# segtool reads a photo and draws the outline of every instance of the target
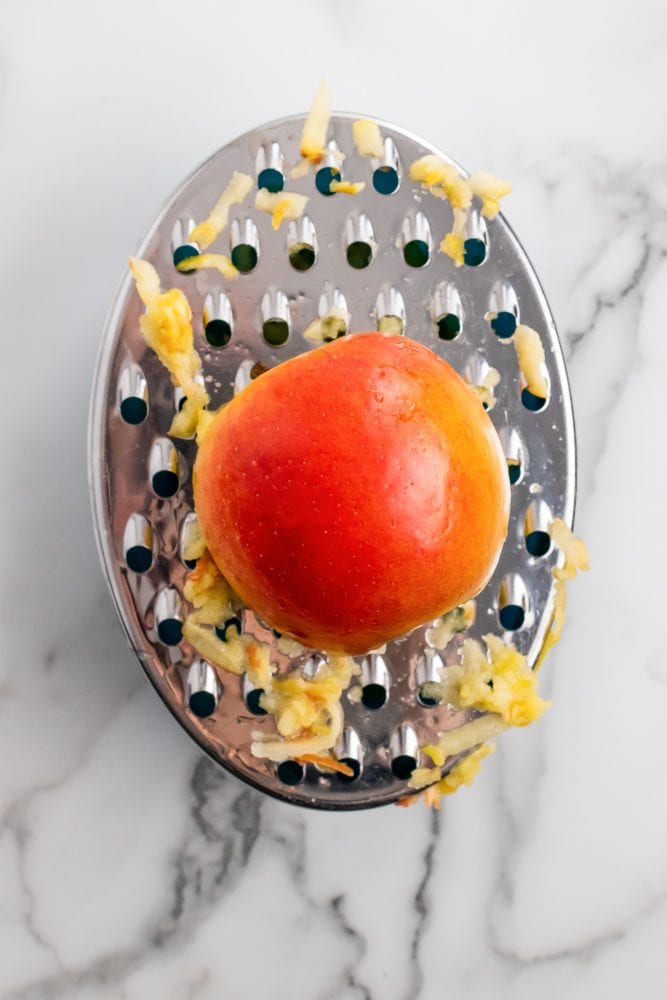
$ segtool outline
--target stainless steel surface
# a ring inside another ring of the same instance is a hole
[[[218,152],[183,183],[156,220],[137,252],[157,266],[165,287],[182,287],[192,304],[196,344],[203,358],[206,384],[216,405],[228,399],[259,370],[316,347],[302,338],[303,330],[317,315],[341,303],[349,313],[351,331],[373,328],[383,310],[404,309],[405,334],[428,345],[462,372],[475,355],[502,373],[491,418],[499,431],[514,480],[509,534],[496,570],[477,602],[477,616],[467,635],[499,632],[500,593],[526,600],[530,614],[511,638],[533,662],[544,640],[551,610],[553,551],[537,559],[526,548],[527,513],[534,500],[543,501],[554,514],[572,520],[575,490],[574,428],[566,374],[553,320],[529,261],[502,216],[487,225],[473,217],[467,235],[489,242],[483,265],[457,268],[436,247],[451,225],[451,209],[409,182],[406,169],[416,157],[437,150],[406,132],[381,122],[388,162],[401,182],[393,194],[381,194],[380,163],[358,157],[351,141],[351,115],[335,115],[329,128],[332,141],[346,156],[341,169],[346,179],[367,181],[365,192],[355,196],[321,194],[313,174],[292,182],[288,168],[296,162],[302,115],[252,130]],[[391,802],[407,793],[406,783],[391,770],[397,746],[409,747],[433,740],[438,731],[460,725],[468,716],[445,705],[423,705],[418,696],[430,623],[389,644],[383,656],[391,681],[386,704],[377,710],[364,707],[358,682],[343,698],[346,725],[349,758],[362,760],[361,774],[351,782],[309,766],[297,773],[254,758],[249,752],[252,731],[272,732],[271,718],[253,713],[246,679],[220,673],[221,694],[213,715],[200,719],[188,709],[188,676],[197,657],[185,642],[165,646],[157,632],[160,614],[182,615],[181,597],[187,570],[182,557],[182,529],[192,510],[190,473],[195,455],[194,441],[171,441],[166,435],[174,410],[174,391],[167,374],[141,337],[138,322],[142,307],[127,275],[114,302],[101,347],[92,397],[89,445],[90,480],[99,548],[118,610],[130,641],[152,683],[180,723],[208,754],[246,781],[287,801],[324,808],[359,808]],[[172,234],[186,240],[191,219],[204,219],[235,169],[254,175],[260,163],[284,163],[286,189],[308,193],[307,219],[274,233],[270,218],[247,206],[232,208],[231,225],[211,250],[249,241],[259,252],[255,267],[231,283],[212,270],[182,275],[173,266]],[[522,320],[542,333],[551,390],[546,407],[534,413],[521,403],[521,383],[511,339],[493,330],[493,314],[519,312]],[[118,409],[119,378],[128,364],[138,366],[145,378],[148,412],[141,424],[126,423]],[[372,226],[376,250],[368,268],[353,268],[346,259],[346,223],[351,213],[364,213]],[[151,532],[153,559],[145,573],[127,572],[125,531],[133,515],[140,515]],[[290,334],[283,346],[271,346],[263,336],[262,303],[266,294],[279,291],[287,298]],[[245,610],[242,626],[270,644],[280,671],[307,660],[307,652],[292,659],[281,640]],[[404,238],[428,240],[430,252],[426,266],[409,266],[404,257]],[[316,259],[306,270],[297,269],[287,250],[297,242],[316,247]],[[216,317],[230,324],[231,337],[216,347],[205,338],[205,324]],[[439,335],[438,321],[447,311],[459,316],[462,328],[451,340]],[[441,655],[446,664],[456,660],[463,636],[457,634]],[[155,473],[172,473],[157,481],[163,492],[155,491]],[[339,164],[332,146],[330,167]]]

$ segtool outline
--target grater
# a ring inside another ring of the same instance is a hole
[[[219,150],[183,183],[154,222],[137,252],[156,266],[164,287],[181,287],[192,306],[195,337],[213,407],[224,403],[267,369],[316,346],[302,336],[309,323],[335,309],[348,313],[350,333],[392,324],[445,359],[472,384],[480,384],[492,366],[502,374],[490,415],[503,444],[511,487],[509,533],[494,574],[476,602],[476,617],[464,636],[501,635],[535,663],[549,626],[553,599],[552,571],[556,558],[547,529],[553,516],[572,524],[575,492],[575,444],[572,406],[562,352],[548,304],[528,258],[502,215],[488,223],[473,206],[466,226],[465,265],[459,268],[436,248],[452,224],[451,208],[408,180],[408,165],[427,153],[450,157],[408,132],[379,120],[385,154],[378,160],[359,156],[352,143],[352,114],[334,114],[330,120],[327,153],[320,167],[292,181],[305,116],[289,117],[252,130]],[[191,473],[196,453],[194,442],[168,438],[167,431],[182,396],[140,334],[139,317],[143,310],[128,273],[120,285],[105,330],[94,379],[89,429],[89,473],[96,535],[105,573],[129,641],[152,684],[179,723],[212,759],[254,787],[293,804],[328,809],[354,809],[388,804],[411,793],[406,780],[421,762],[419,747],[473,718],[476,713],[434,703],[422,695],[423,685],[460,656],[461,634],[441,650],[434,648],[432,621],[358,660],[361,676],[343,696],[345,726],[335,754],[352,769],[352,776],[323,772],[314,765],[287,760],[277,764],[250,755],[251,733],[274,731],[248,678],[225,673],[200,658],[183,639],[185,563],[182,543],[193,518]],[[235,170],[251,174],[259,187],[309,194],[305,215],[274,232],[269,216],[253,209],[253,196],[231,210],[229,225],[211,249],[229,253],[241,274],[229,282],[216,271],[178,272],[174,263],[198,251],[186,241],[195,221],[205,218]],[[546,401],[531,395],[522,381],[511,339],[518,321],[538,329],[545,349],[549,392]],[[296,666],[313,675],[324,654],[292,647],[247,609],[238,620],[221,623],[219,635],[234,625],[270,644],[279,674]],[[329,193],[329,183],[338,176],[367,183],[360,194]]]

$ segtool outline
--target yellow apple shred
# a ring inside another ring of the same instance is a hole
[[[321,80],[318,87],[302,131],[299,150],[301,157],[310,164],[317,165],[322,161],[327,141],[327,134],[331,112],[331,96],[328,86],[325,81]]]
[[[496,404],[496,399],[494,391],[500,380],[500,374],[497,369],[491,367],[486,373],[479,385],[470,385],[484,407],[488,410],[493,409]]]
[[[198,520],[195,518],[189,522],[183,544],[183,559],[189,562],[198,560],[204,553],[206,549],[206,544]]]
[[[306,764],[311,763],[319,768],[338,773],[348,777],[354,777],[354,770],[348,765],[329,756],[313,754],[303,754],[297,758],[297,762]]]
[[[409,178],[419,183],[434,196],[448,201],[453,211],[453,221],[452,230],[446,234],[440,245],[440,250],[452,259],[457,267],[463,266],[464,260],[465,228],[473,197],[480,198],[482,215],[490,220],[498,214],[501,199],[511,192],[511,183],[486,172],[477,172],[465,179],[453,164],[434,154],[427,154],[412,163],[409,169]]]
[[[258,210],[268,213],[272,216],[272,226],[274,230],[278,230],[283,220],[294,221],[302,217],[309,197],[301,194],[283,191],[276,193],[269,192],[265,189],[261,189],[256,193],[255,206]]]
[[[366,186],[364,182],[356,182],[341,180],[332,180],[329,185],[329,189],[331,193],[340,193],[350,195],[355,195],[363,191]]]
[[[349,314],[344,308],[334,307],[328,314],[313,321],[306,328],[303,334],[304,338],[315,343],[328,342],[336,339],[347,332],[349,320]]]
[[[477,640],[464,639],[461,663],[444,669],[442,683],[430,682],[430,695],[457,708],[469,708],[485,713],[455,730],[440,733],[438,742],[421,748],[433,763],[433,767],[416,769],[407,783],[421,795],[406,798],[399,804],[408,805],[421,797],[426,804],[439,808],[442,795],[455,791],[463,783],[469,784],[479,768],[479,763],[488,750],[487,740],[494,738],[510,726],[524,726],[540,718],[548,704],[537,694],[537,672],[547,654],[560,638],[564,621],[566,594],[566,582],[590,568],[588,552],[585,543],[575,536],[562,518],[555,518],[548,529],[555,545],[560,551],[562,559],[551,571],[556,584],[551,625],[533,671],[525,658],[512,646],[493,635],[483,637],[487,647],[486,656]],[[441,769],[448,758],[466,752],[475,745],[480,748],[462,759],[442,778]],[[466,761],[474,761],[471,768],[466,767]]]
[[[176,265],[179,272],[185,272],[204,269],[217,270],[228,280],[235,280],[238,276],[239,272],[230,259],[226,255],[219,253],[205,253],[181,259]]]
[[[495,751],[495,745],[486,743],[480,746],[456,763],[445,776],[440,776],[439,769],[432,769],[437,771],[437,776],[421,790],[419,795],[408,796],[400,800],[398,804],[404,806],[410,806],[421,798],[426,806],[438,809],[441,807],[442,796],[455,793],[462,785],[470,786],[479,772],[481,761]]]
[[[263,708],[274,717],[279,736],[273,736],[258,732],[253,734],[252,752],[255,756],[276,761],[308,755],[319,755],[334,748],[342,732],[344,719],[341,698],[354,676],[360,672],[360,668],[351,657],[331,655],[312,678],[294,669],[288,676],[271,678],[271,683],[265,686],[260,702]]]
[[[253,733],[252,751],[255,756],[278,761],[310,755],[322,755],[332,750],[342,732],[343,714],[340,702],[343,692],[360,669],[351,657],[333,656],[320,666],[314,677],[305,676],[301,670],[293,670],[287,676],[276,677],[270,662],[270,647],[247,635],[227,632],[224,640],[219,637],[214,629],[237,612],[239,602],[218,569],[210,554],[205,550],[185,581],[184,596],[193,608],[184,621],[183,635],[196,651],[211,663],[228,672],[240,674],[246,671],[251,683],[262,690],[261,705],[275,720],[278,735]],[[327,756],[327,765],[332,767],[335,761]]]
[[[148,261],[130,257],[130,267],[138,293],[145,307],[145,312],[140,318],[140,328],[147,345],[154,350],[160,360],[170,373],[172,383],[181,388],[185,396],[185,401],[179,412],[174,416],[169,432],[172,436],[188,438],[196,433],[199,442],[212,416],[207,409],[210,400],[206,389],[195,379],[202,371],[201,359],[194,347],[191,309],[186,296],[180,289],[174,288],[162,293],[158,275],[155,269]]]
[[[353,140],[357,151],[361,156],[379,159],[383,157],[384,153],[384,145],[379,127],[377,123],[373,121],[365,119],[359,119],[354,121],[352,126]]]
[[[196,243],[201,250],[205,250],[213,243],[228,224],[229,212],[232,206],[243,204],[253,185],[253,180],[249,175],[238,172],[234,172],[227,186],[220,196],[217,202],[207,218],[196,225],[190,233],[188,238],[191,243]]]
[[[403,335],[404,330],[404,324],[401,317],[394,315],[385,315],[380,318],[378,322],[378,332],[389,334]]]
[[[574,578],[579,571],[586,571],[590,569],[589,555],[585,543],[575,536],[562,518],[555,518],[548,529],[555,545],[560,551],[563,557],[562,565],[553,567],[551,576],[555,579],[554,590],[554,600],[551,624],[536,663],[536,670],[540,667],[549,651],[557,644],[561,637],[564,621],[567,596],[566,583]]]
[[[535,396],[546,399],[548,395],[548,385],[545,375],[545,354],[539,333],[530,327],[520,323],[516,328],[513,338],[519,367],[527,388]]]

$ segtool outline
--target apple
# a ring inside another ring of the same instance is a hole
[[[476,596],[493,573],[507,530],[510,497],[507,470],[497,433],[476,395],[452,367],[426,347],[404,336],[371,332],[347,336],[285,362],[261,375],[218,412],[204,438],[195,464],[194,499],[200,525],[213,560],[243,601],[271,626],[313,648],[337,653],[362,654]]]

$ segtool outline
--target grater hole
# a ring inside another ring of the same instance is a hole
[[[267,714],[266,710],[262,706],[260,702],[261,698],[264,693],[263,689],[259,688],[255,688],[248,691],[245,699],[248,710],[254,715],[259,716],[263,716]]]
[[[257,265],[259,257],[259,243],[257,227],[251,218],[234,219],[231,226],[230,239],[232,264],[242,273],[249,273],[254,270]],[[221,318],[230,318],[224,316]]]
[[[511,486],[517,485],[524,477],[527,465],[527,456],[525,446],[518,431],[514,428],[502,427],[499,433],[506,459],[509,481]]]
[[[256,267],[258,259],[258,254],[256,248],[249,244],[242,243],[233,247],[231,254],[231,259],[234,266],[242,273],[249,273]]]
[[[303,781],[305,774],[305,767],[297,761],[293,760],[285,760],[278,764],[276,770],[279,780],[284,784],[294,786],[299,784]]]
[[[188,708],[193,715],[203,719],[208,718],[215,712],[222,692],[222,688],[219,682],[215,671],[209,662],[201,659],[196,659],[189,669],[185,683],[185,689]]]
[[[403,251],[405,261],[408,266],[415,268],[422,268],[428,264],[430,256],[430,249],[427,241],[422,239],[409,240],[404,246]]]
[[[546,556],[549,552],[551,548],[551,537],[548,532],[540,530],[535,530],[526,535],[525,540],[526,548],[530,555],[536,558],[540,558]]]
[[[185,554],[191,531],[194,530],[197,524],[197,516],[193,511],[189,511],[184,518],[180,527],[179,548],[179,555],[185,567],[189,570],[193,570],[197,564],[197,559],[186,559]]]
[[[373,249],[371,245],[362,241],[354,241],[347,246],[346,253],[348,264],[355,269],[359,270],[368,267],[372,261],[373,257]]]
[[[296,243],[289,248],[289,259],[290,263],[294,269],[300,272],[304,272],[310,269],[315,264],[316,258],[316,252],[313,246],[303,243]]]
[[[215,631],[218,638],[222,641],[227,641],[232,637],[236,638],[241,636],[242,630],[242,624],[240,618],[235,616],[229,618],[220,626],[215,626]]]
[[[331,186],[332,182],[341,180],[341,174],[340,170],[332,166],[326,166],[319,168],[315,175],[315,184],[318,191],[325,196],[330,196],[334,194],[331,190]]]
[[[448,313],[436,319],[436,327],[439,338],[446,341],[451,341],[456,339],[459,335],[461,331],[461,322],[459,316],[453,313]]]
[[[148,407],[146,401],[139,397],[132,396],[123,400],[120,405],[120,415],[125,422],[132,425],[138,425],[144,421],[148,412]]]
[[[153,491],[159,498],[166,499],[173,497],[177,493],[179,485],[179,478],[177,474],[170,470],[159,470],[152,475],[152,485]]]
[[[516,573],[509,573],[503,579],[500,586],[498,601],[498,617],[501,627],[506,631],[514,632],[522,629],[528,622],[529,603],[528,596],[524,582]]]
[[[503,607],[499,610],[499,618],[501,626],[508,631],[516,631],[523,627],[525,620],[525,610],[519,605],[510,604]]]
[[[407,265],[414,268],[421,268],[427,265],[430,258],[432,241],[430,228],[428,220],[423,211],[409,212],[403,220],[401,238],[404,259]]]
[[[272,346],[281,346],[286,343],[289,336],[289,325],[286,320],[276,318],[272,318],[265,321],[262,328],[263,336],[266,343]]]
[[[123,547],[126,565],[129,571],[139,574],[147,572],[152,566],[154,557],[153,544],[153,534],[151,525],[144,516],[138,513],[134,513],[128,518],[123,535]]]
[[[507,461],[508,476],[511,487],[517,484],[521,481],[523,474],[523,470],[521,462],[517,459],[512,459],[508,458]]]
[[[552,511],[544,500],[537,499],[530,502],[527,509],[524,522],[525,538],[525,545],[529,554],[535,558],[542,558],[550,552],[552,547],[552,539],[548,529],[553,519]]]
[[[472,237],[464,240],[464,262],[467,266],[476,267],[484,263],[486,258],[487,250],[485,241],[476,237]]]
[[[383,165],[374,170],[372,178],[374,188],[379,194],[388,195],[395,193],[399,186],[400,180],[398,171],[395,167],[387,165]]]
[[[194,244],[185,244],[176,248],[173,252],[173,261],[175,268],[182,261],[192,257],[198,256],[200,251]],[[179,273],[190,274],[194,273],[193,269],[188,270],[183,270]]]
[[[531,412],[538,412],[545,408],[548,401],[547,399],[534,394],[526,387],[524,387],[521,392],[521,401],[524,408]]]
[[[167,618],[160,621],[157,626],[157,630],[160,641],[165,645],[170,646],[177,646],[182,640],[182,624],[180,620],[173,618]]]
[[[506,311],[499,311],[490,321],[491,327],[496,336],[502,339],[508,339],[512,337],[516,331],[517,319],[514,313]]]
[[[211,319],[206,325],[204,331],[207,342],[213,347],[222,348],[227,346],[231,340],[232,334],[231,326],[228,322],[222,319]]]
[[[361,696],[361,702],[367,709],[375,711],[385,706],[388,699],[388,694],[387,689],[383,685],[376,683],[370,683],[363,686]]]
[[[281,171],[273,167],[267,167],[259,172],[257,179],[258,188],[263,188],[272,193],[277,193],[283,190],[284,186],[284,176]]]
[[[500,340],[509,340],[514,335],[519,319],[519,305],[516,293],[511,283],[506,280],[499,280],[493,286],[489,300],[489,311],[485,317],[489,322],[492,331]]]
[[[137,425],[143,422],[148,414],[148,389],[146,379],[142,370],[138,365],[131,363],[126,363],[121,370],[118,381],[117,394],[119,414],[124,422],[131,425]]]
[[[213,714],[217,706],[216,698],[211,692],[205,691],[198,691],[192,693],[189,698],[188,707],[193,714],[200,718],[208,718]]]
[[[394,776],[399,780],[408,780],[417,766],[417,762],[415,758],[407,754],[402,754],[392,759],[391,769]]]
[[[417,692],[417,702],[424,707],[435,707],[440,704],[440,700],[429,693],[431,686],[428,682],[419,685]]]
[[[290,329],[290,316],[289,303],[286,294],[278,289],[270,289],[264,295],[261,303],[262,331],[265,342],[274,347],[281,346],[288,340]]]
[[[142,545],[134,545],[126,551],[125,558],[128,569],[135,573],[140,574],[147,572],[151,567],[153,560],[153,554],[152,550]]]
[[[180,464],[179,455],[170,439],[163,437],[155,440],[151,449],[149,460],[149,476],[152,489],[156,496],[165,499],[171,498],[177,493],[180,483]]]
[[[157,593],[155,605],[155,612],[156,628],[159,640],[166,646],[177,646],[182,641],[182,621],[180,595],[172,588],[165,588]]]
[[[359,761],[349,757],[340,757],[339,761],[350,768],[354,774],[350,775],[346,775],[338,772],[338,780],[344,784],[350,784],[358,780],[361,774],[361,765]]]

